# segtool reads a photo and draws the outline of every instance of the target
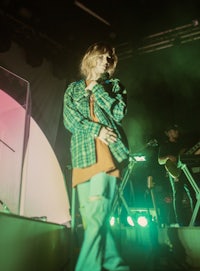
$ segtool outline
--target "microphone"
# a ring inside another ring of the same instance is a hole
[[[108,72],[104,72],[106,73],[103,73],[97,81],[98,84],[101,84],[106,83],[106,82],[109,78],[110,76]]]

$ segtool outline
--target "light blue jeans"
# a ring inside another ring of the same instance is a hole
[[[94,176],[88,181],[77,186],[80,209],[80,211],[84,226],[84,237],[81,249],[75,269],[75,271],[102,271],[103,268],[110,271],[130,271],[129,267],[125,265],[119,254],[115,241],[110,228],[109,221],[108,221],[116,189],[116,182],[118,180],[114,177],[102,172]]]

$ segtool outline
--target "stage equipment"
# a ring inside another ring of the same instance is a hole
[[[0,66],[0,170],[1,174],[0,183],[1,188],[0,195],[0,205],[5,213],[6,209],[5,204],[9,209],[11,213],[7,215],[18,215],[35,219],[41,219],[51,223],[65,224],[70,220],[69,203],[65,180],[61,169],[55,154],[46,137],[40,128],[31,116],[31,99],[29,82]]]
[[[142,44],[142,46],[137,49],[139,54],[151,53],[152,52],[172,47],[198,40],[200,39],[200,34],[199,36],[200,30],[199,21],[195,18],[192,22],[175,28],[166,30],[161,32],[150,35],[143,39]]]
[[[115,220],[119,219],[122,209],[122,204],[123,204],[127,213],[127,221],[129,225],[133,226],[139,223],[135,222],[135,218],[134,218],[129,206],[128,206],[127,202],[124,197],[124,190],[127,184],[135,164],[139,162],[144,162],[146,161],[146,157],[141,153],[143,152],[139,152],[137,153],[131,154],[129,157],[129,163],[126,169],[125,169],[122,181],[118,187],[118,190],[114,199],[111,214],[111,218],[110,223],[112,220],[112,225]],[[152,139],[139,151],[141,151],[150,146],[150,147],[154,147],[158,146],[158,143],[156,139]]]
[[[1,200],[0,199],[0,204],[1,206],[0,211],[3,211],[5,213],[11,213],[11,212],[7,205]]]
[[[195,221],[199,210],[200,204],[200,189],[195,181],[186,164],[182,163],[181,164],[181,168],[183,171],[185,175],[190,183],[196,194],[196,197],[197,201],[195,205],[193,213],[190,221],[189,226],[194,226]]]
[[[130,226],[136,226],[138,225],[142,227],[145,227],[150,225],[150,223],[154,222],[161,226],[159,216],[159,212],[157,207],[153,189],[155,184],[153,182],[153,178],[152,176],[148,176],[147,181],[147,187],[151,196],[152,204],[153,204],[153,208],[129,208],[129,214],[127,218],[127,221]]]
[[[156,212],[154,208],[135,208],[129,207],[129,214],[127,217],[127,221],[129,225],[133,227],[136,226],[145,227],[150,226],[152,222],[157,222],[156,219]]]
[[[200,148],[200,142],[197,142],[197,143],[182,155],[181,154],[180,161],[180,167],[183,171],[185,175],[190,183],[196,194],[196,202],[192,216],[190,222],[189,226],[193,226],[195,222],[200,206],[200,189],[198,185],[193,176],[194,176],[195,173],[199,173],[200,165],[200,155],[198,154],[197,154]]]
[[[138,162],[142,162],[146,161],[146,157],[144,155],[138,154],[139,155],[134,155],[134,159]]]
[[[70,229],[69,229],[62,225],[32,219],[14,214],[2,213],[0,215],[0,229],[1,227],[0,236],[0,271],[34,271],[38,270],[59,271],[69,270],[70,262],[70,253],[71,248],[70,239]]]
[[[132,172],[133,168],[136,163],[136,161],[134,158],[130,157],[129,159],[129,163],[126,170],[125,171],[122,181],[118,187],[118,190],[114,199],[112,208],[111,213],[111,217],[115,216],[117,210],[117,215],[120,216],[121,210],[121,203],[123,204],[126,210],[127,214],[127,215],[131,217],[131,213],[128,205],[124,197],[123,192],[124,194],[124,189]]]
[[[148,176],[147,181],[147,186],[150,192],[153,206],[155,212],[154,219],[161,227],[159,216],[159,213],[155,198],[154,191],[153,189],[155,184],[153,181],[153,177],[152,176]]]

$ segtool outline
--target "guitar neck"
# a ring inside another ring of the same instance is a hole
[[[200,141],[196,144],[186,152],[183,154],[185,154],[189,155],[194,153],[194,152],[200,148]]]

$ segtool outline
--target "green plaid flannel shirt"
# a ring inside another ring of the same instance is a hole
[[[63,120],[65,128],[72,133],[70,152],[71,150],[72,167],[83,168],[91,165],[96,162],[95,139],[98,135],[102,126],[107,126],[113,129],[117,133],[118,137],[117,142],[109,144],[110,150],[117,162],[121,163],[129,158],[129,152],[127,140],[122,127],[121,122],[127,111],[127,94],[125,88],[120,83],[119,79],[109,79],[103,84],[98,84],[93,87],[92,92],[94,95],[95,100],[94,107],[94,112],[99,121],[97,122],[92,121],[90,114],[90,110],[89,101],[90,103],[89,94],[85,90],[86,85],[84,80],[73,82],[68,86],[64,94],[63,109]]]

